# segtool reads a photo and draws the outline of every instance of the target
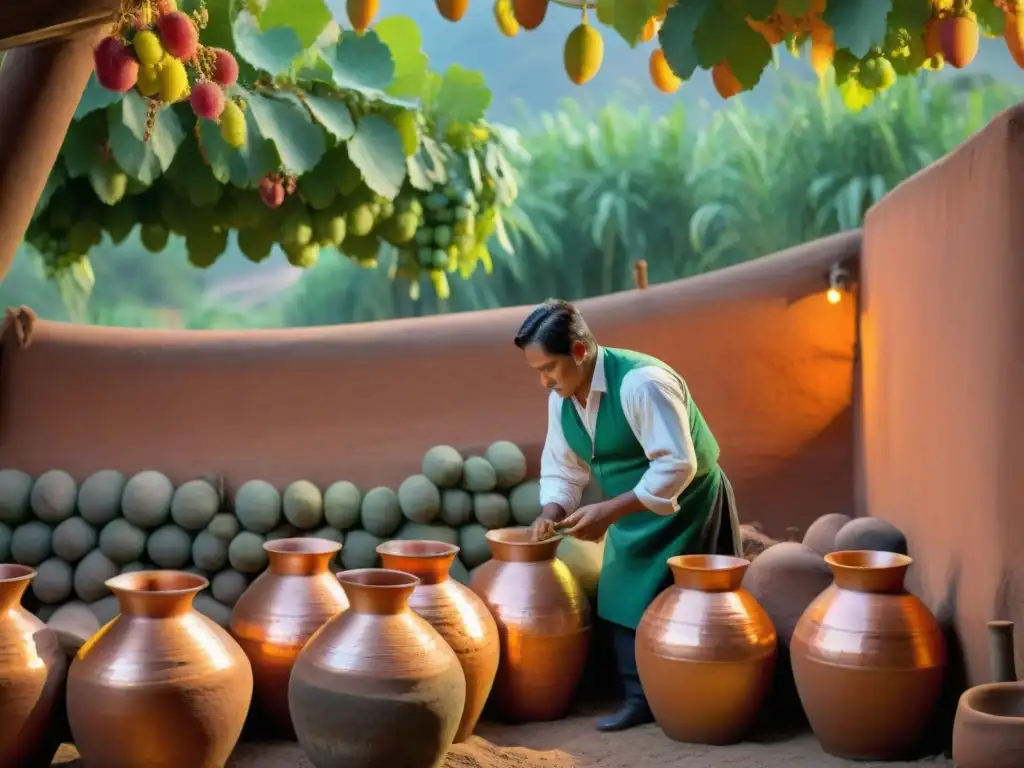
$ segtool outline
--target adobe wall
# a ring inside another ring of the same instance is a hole
[[[343,478],[364,486],[395,484],[417,470],[423,450],[441,442],[476,451],[497,438],[517,441],[535,462],[545,434],[545,393],[510,341],[526,309],[515,309],[338,327],[251,332],[173,332],[97,328],[38,322],[29,348],[19,350],[8,333],[0,375],[0,465],[37,473],[63,467],[80,479],[104,467],[129,472],[155,467],[180,482],[201,474],[222,474],[229,488],[258,477],[280,485],[305,477],[323,486]],[[829,305],[823,296],[828,268],[837,260],[857,257],[860,235],[853,232],[693,279],[586,301],[582,308],[603,344],[635,348],[666,360],[685,376],[723,449],[723,464],[736,485],[742,516],[781,534],[787,525],[804,526],[823,512],[852,510],[853,424],[851,400],[855,338],[854,302]]]
[[[1024,221],[1017,201],[1024,200],[1023,110],[1019,107],[1005,113],[945,159],[906,182],[871,210],[866,220],[863,245],[860,331],[862,375],[857,444],[858,507],[898,525],[908,536],[915,565],[911,572],[914,585],[939,616],[952,618],[964,648],[969,682],[976,683],[987,679],[986,621],[999,618],[1024,622],[1024,515],[1020,514],[1024,480],[1024,380],[1024,306],[1019,295],[1024,283]]]

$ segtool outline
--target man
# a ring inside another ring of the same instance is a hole
[[[559,530],[577,538],[594,541],[606,536],[602,570],[598,585],[597,614],[610,631],[625,699],[620,711],[598,722],[598,730],[615,732],[653,721],[636,669],[635,630],[649,603],[672,582],[667,560],[672,556],[689,553],[740,554],[738,526],[731,487],[718,465],[719,447],[680,376],[659,360],[633,351],[599,347],[576,306],[553,298],[531,311],[514,339],[550,394],[548,410],[548,427],[541,468],[541,514],[533,529],[536,537],[545,538]],[[581,494],[593,476],[607,500],[580,507]]]

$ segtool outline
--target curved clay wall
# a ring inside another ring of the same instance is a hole
[[[510,341],[526,309],[514,309],[340,327],[252,332],[163,332],[36,323],[30,346],[22,350],[8,332],[0,372],[0,465],[37,473],[61,467],[81,479],[97,469],[160,469],[178,483],[199,475],[222,474],[229,490],[244,480],[260,477],[280,485],[304,477],[321,485],[347,478],[362,486],[397,483],[417,469],[424,449],[445,442],[472,452],[499,438],[522,444],[535,464],[545,432],[545,394]],[[852,510],[852,389],[856,311],[851,301],[832,306],[824,298],[828,268],[837,260],[857,257],[861,235],[852,232],[690,280],[589,300],[581,306],[603,345],[633,347],[664,359],[684,374],[721,444],[724,464],[735,484],[743,516],[779,533],[788,525],[804,526],[822,512]]]

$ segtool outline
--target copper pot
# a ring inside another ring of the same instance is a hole
[[[243,651],[225,630],[192,609],[193,597],[208,586],[207,579],[194,574],[175,571],[143,571],[120,574],[105,583],[118,599],[120,613],[82,646],[68,674],[68,712],[72,734],[84,764],[90,768],[223,768],[239,738],[252,697],[253,679],[250,665]]]
[[[362,569],[343,572],[337,576],[349,599],[350,608],[326,622],[301,651],[293,667],[288,694],[291,715],[300,745],[317,768],[440,768],[458,730],[466,697],[465,677],[455,653],[433,627],[409,608],[409,601],[420,580],[410,574],[388,569]]]
[[[16,766],[27,768],[48,767],[59,745],[59,721],[63,708],[67,663],[56,636],[44,623],[21,607],[21,600],[37,571],[24,565],[0,564],[0,691],[0,766]]]
[[[835,579],[808,607],[797,624],[791,643],[792,666],[800,698],[814,731],[826,752],[850,759],[892,760],[911,755],[920,743],[937,707],[948,657],[945,640],[938,623],[922,602],[904,589],[905,575],[913,560],[905,555],[878,551],[838,551],[825,556]]]
[[[750,561],[742,558],[711,555],[685,555],[668,559],[675,583],[660,594],[646,610],[637,629],[636,648],[637,667],[647,699],[657,722],[667,736],[677,741],[721,745],[736,743],[750,727],[760,708],[772,682],[777,646],[777,633],[767,613],[740,584]]]
[[[397,540],[378,545],[377,552],[382,556],[382,567],[413,574],[420,580],[409,601],[410,608],[434,627],[456,653],[466,678],[466,701],[455,742],[463,742],[472,735],[494,683],[500,656],[500,645],[497,626],[487,607],[476,594],[450,577],[449,571],[459,550],[457,546],[435,541]]]
[[[330,571],[330,563],[342,547],[338,542],[317,538],[286,538],[266,542],[263,546],[268,555],[269,568],[254,580],[235,605],[230,628],[252,664],[254,683],[253,712],[262,727],[266,727],[280,735],[294,736],[287,700],[288,682],[295,659],[310,637],[328,620],[348,607],[348,601],[338,580]]]
[[[522,527],[488,531],[486,535],[494,558],[475,569],[470,587],[486,604],[497,622],[501,644],[501,659],[491,699],[498,713],[506,718],[524,721],[559,720],[567,714],[586,662],[590,644],[591,622],[590,604],[581,586],[567,566],[555,558],[561,537],[535,541],[530,530]]]

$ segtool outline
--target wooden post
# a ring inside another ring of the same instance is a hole
[[[645,290],[648,286],[648,281],[647,262],[643,259],[636,259],[634,262],[634,277],[635,287],[640,290]]]

